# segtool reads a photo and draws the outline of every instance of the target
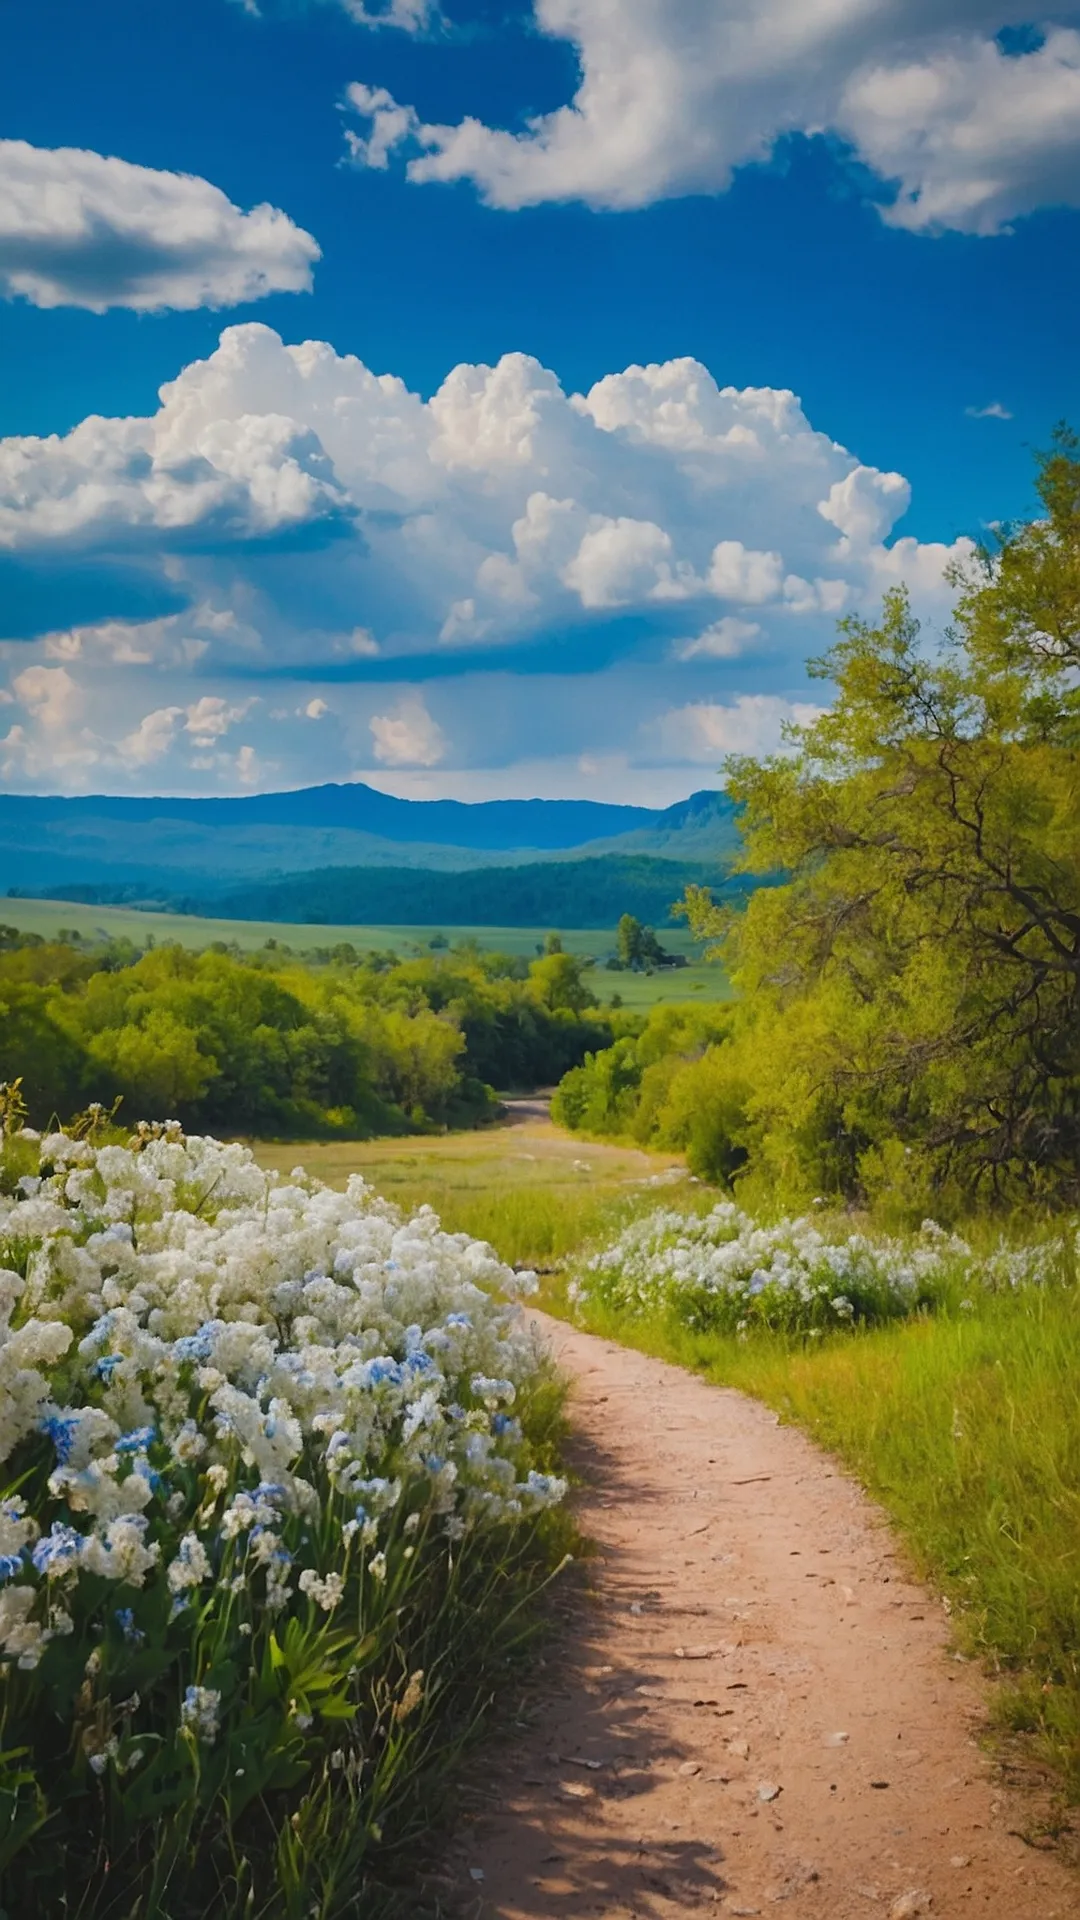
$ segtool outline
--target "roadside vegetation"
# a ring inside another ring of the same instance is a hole
[[[1032,1243],[971,1241],[938,1229],[900,1237],[883,1235],[835,1214],[759,1226],[726,1203],[704,1219],[664,1209],[635,1223],[571,1268],[549,1292],[548,1305],[585,1326],[759,1397],[838,1454],[892,1515],[919,1571],[944,1595],[962,1648],[980,1657],[1000,1682],[995,1711],[1001,1726],[1027,1738],[1028,1755],[1049,1768],[1068,1799],[1080,1803],[1080,1422],[1076,1419],[1080,1334],[1075,1221]]]
[[[430,1212],[408,1220],[355,1181],[341,1194],[308,1179],[276,1180],[243,1149],[157,1125],[99,1145],[100,1120],[90,1115],[83,1137],[8,1126],[0,1156],[0,1404],[0,1654],[0,1902],[6,1912],[193,1920],[204,1914],[296,1920],[378,1910],[395,1866],[424,1835],[452,1756],[470,1736],[530,1630],[532,1601],[566,1546],[562,1481],[552,1471],[561,1396],[512,1300],[518,1283],[485,1246],[443,1234]]]

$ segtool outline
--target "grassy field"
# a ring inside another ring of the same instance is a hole
[[[1080,1800],[1080,1434],[1075,1387],[1080,1374],[1080,1301],[1072,1289],[1032,1289],[980,1297],[970,1312],[934,1316],[813,1340],[697,1334],[673,1319],[620,1321],[592,1310],[593,1329],[749,1392],[808,1430],[847,1464],[888,1510],[922,1574],[950,1602],[959,1641],[1000,1679],[995,1714],[1019,1753],[1046,1767],[1071,1800]],[[486,1237],[509,1262],[548,1270],[540,1298],[553,1313],[568,1315],[563,1266],[588,1242],[605,1244],[630,1216],[662,1203],[700,1211],[716,1194],[681,1177],[678,1159],[573,1139],[533,1117],[511,1128],[438,1138],[256,1149],[263,1163],[286,1170],[299,1163],[337,1184],[355,1171],[406,1208],[430,1202],[448,1227]]]
[[[235,944],[245,951],[258,950],[272,939],[299,952],[348,941],[360,952],[392,949],[404,957],[417,948],[429,952],[432,936],[442,931],[454,945],[474,940],[481,949],[534,957],[549,929],[533,928],[317,925],[226,920],[144,911],[128,907],[82,906],[74,902],[20,899],[0,899],[0,922],[50,938],[72,929],[88,940],[126,938],[141,946],[151,935],[156,943],[174,942],[198,950],[218,940]],[[599,968],[592,977],[593,990],[605,1004],[617,992],[626,1007],[646,1009],[661,1002],[727,998],[728,984],[722,968],[697,961],[683,969],[651,975],[609,973]],[[567,950],[585,957],[601,957],[613,950],[614,931],[576,930],[563,934]],[[661,941],[669,950],[695,961],[699,950],[685,929],[664,930]]]
[[[358,1172],[381,1194],[409,1210],[429,1203],[448,1228],[488,1240],[504,1260],[513,1265],[548,1268],[577,1252],[583,1244],[618,1227],[629,1214],[654,1203],[673,1186],[682,1199],[690,1189],[678,1157],[604,1145],[583,1145],[544,1120],[530,1117],[511,1127],[438,1137],[295,1145],[255,1144],[261,1164],[286,1172],[299,1165],[333,1185],[342,1186],[350,1175]]]

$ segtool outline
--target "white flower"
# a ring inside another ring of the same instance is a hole
[[[326,1612],[332,1612],[341,1601],[344,1591],[344,1582],[340,1574],[332,1572],[322,1579],[313,1569],[305,1569],[299,1576],[298,1586],[300,1591],[311,1598]]]
[[[212,1745],[220,1732],[220,1691],[192,1685],[187,1688],[181,1707],[181,1724],[193,1731],[201,1744]]]
[[[181,1540],[177,1554],[167,1569],[167,1580],[170,1591],[177,1594],[196,1587],[211,1576],[212,1570],[211,1562],[204,1546],[196,1534],[188,1533]]]

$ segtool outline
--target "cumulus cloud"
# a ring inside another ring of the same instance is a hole
[[[686,359],[605,376],[586,395],[565,395],[554,375],[526,355],[508,354],[495,366],[456,367],[429,401],[319,342],[287,348],[272,330],[254,323],[227,329],[217,350],[162,387],[159,411],[145,419],[87,419],[66,435],[0,441],[0,545],[14,555],[58,551],[223,554],[200,562],[201,611],[185,635],[210,647],[266,644],[256,605],[259,545],[326,529],[336,538],[309,563],[312,603],[336,590],[364,624],[335,623],[334,652],[360,658],[406,634],[413,643],[497,644],[543,631],[554,619],[692,602],[710,608],[834,613],[876,586],[892,525],[909,503],[903,477],[867,467],[809,424],[794,395],[785,390],[720,387],[700,363]],[[914,542],[906,551],[923,587],[932,590],[936,558]],[[246,570],[252,583],[243,617],[226,603]]]
[[[0,294],[44,308],[76,306],[100,313],[117,306],[142,311],[228,307],[273,293],[309,291],[320,250],[315,240],[279,210],[264,204],[244,213],[219,189],[201,177],[153,169],[79,148],[39,149],[19,140],[0,140]]]
[[[993,419],[1007,421],[1013,418],[1013,413],[999,401],[994,401],[982,407],[968,406],[965,410],[968,417],[976,419]]]
[[[227,733],[231,727],[246,715],[254,703],[253,698],[231,705],[223,696],[203,695],[186,710],[185,731],[192,736],[195,746],[204,748],[211,747]]]
[[[675,658],[684,662],[698,658],[721,659],[735,659],[744,653],[749,645],[761,632],[760,623],[725,615],[721,620],[712,623],[695,637],[674,643],[673,653]]]
[[[148,767],[163,758],[172,746],[176,736],[177,724],[183,713],[183,708],[173,706],[154,710],[144,715],[137,727],[119,741],[118,751],[121,758],[135,768]]]
[[[908,582],[920,614],[942,622],[952,604],[946,569],[971,549],[894,534],[910,495],[903,476],[868,466],[809,421],[789,390],[723,386],[691,358],[607,374],[586,393],[566,393],[552,372],[524,354],[453,369],[429,401],[320,341],[288,347],[265,325],[227,328],[215,353],[182,369],[147,418],[85,420],[64,436],[0,440],[0,541],[7,567],[39,580],[55,565],[101,582],[164,583],[174,610],[148,619],[96,618],[28,640],[0,637],[12,707],[5,757],[23,783],[100,781],[213,790],[262,779],[343,779],[363,765],[450,772],[519,758],[611,768],[657,711],[692,714],[668,728],[691,770],[719,752],[700,715],[743,696],[798,699],[805,658],[827,646],[839,613],[874,612],[887,585]]]
[[[726,755],[772,753],[780,747],[786,725],[805,726],[820,718],[824,708],[809,702],[794,702],[785,697],[767,694],[740,695],[730,704],[695,702],[669,710],[659,718],[655,730],[658,752],[672,761],[707,765],[715,769]]]
[[[536,28],[573,46],[581,77],[571,102],[531,119],[522,133],[490,127],[471,115],[457,125],[429,124],[383,89],[356,82],[346,100],[364,131],[347,134],[355,163],[383,168],[397,148],[409,152],[408,175],[416,182],[471,180],[489,204],[509,209],[575,198],[601,208],[634,208],[677,194],[724,191],[737,167],[764,160],[786,135],[828,133],[846,144],[881,179],[883,217],[912,231],[997,232],[1013,218],[1044,204],[1080,205],[1080,41],[1071,7],[1051,6],[1041,43],[1008,52],[997,38],[1016,16],[999,0],[760,0],[589,0],[532,0]]]
[[[377,761],[389,767],[433,767],[445,756],[446,740],[442,730],[428,711],[422,696],[416,693],[408,693],[387,713],[373,716],[369,722]]]

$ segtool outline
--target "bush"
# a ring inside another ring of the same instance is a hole
[[[926,1221],[920,1234],[903,1240],[848,1231],[835,1221],[827,1230],[808,1219],[785,1219],[765,1228],[727,1201],[702,1217],[660,1209],[629,1225],[612,1244],[590,1258],[571,1284],[570,1299],[581,1309],[598,1309],[629,1319],[661,1316],[696,1330],[746,1333],[755,1329],[797,1334],[897,1320],[946,1303],[964,1306],[964,1291],[1014,1289],[1073,1274],[1073,1248],[1062,1239],[979,1257],[966,1241]]]
[[[0,1771],[0,1901],[7,1912],[191,1920],[197,1915],[332,1916],[354,1908],[374,1852],[407,1838],[411,1796],[450,1728],[476,1713],[477,1667],[521,1628],[515,1617],[551,1560],[549,1512],[564,1490],[537,1453],[552,1395],[536,1345],[510,1298],[516,1282],[484,1244],[444,1232],[429,1209],[407,1221],[353,1177],[343,1195],[302,1176],[266,1175],[246,1150],[168,1128],[142,1128],[125,1146],[17,1132],[4,1143],[0,1191],[0,1661],[3,1677]]]

